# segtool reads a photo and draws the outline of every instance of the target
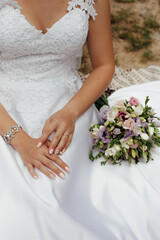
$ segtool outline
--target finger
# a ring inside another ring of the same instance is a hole
[[[49,159],[55,163],[64,170],[68,172],[70,172],[70,169],[68,165],[58,156],[54,154],[52,155],[49,154],[48,151],[46,151],[45,156]]]
[[[70,145],[72,140],[73,135],[72,133],[69,137],[67,142],[63,149],[60,153],[61,154],[63,154],[69,146]]]
[[[57,175],[63,179],[65,178],[65,176],[64,172],[53,163],[49,158],[45,157],[46,158],[42,158],[41,161],[45,166],[46,166]]]
[[[49,149],[51,142],[48,138],[45,143],[45,144]]]
[[[61,152],[62,154],[62,151],[64,147],[64,145],[65,147],[67,143],[70,135],[66,135],[64,134],[58,144],[55,150],[56,155],[57,154]]]
[[[34,160],[34,164],[37,169],[38,169],[47,176],[52,179],[56,179],[54,178],[56,177],[54,173],[48,170],[41,162],[36,160],[35,162]]]
[[[52,132],[53,134],[53,132],[56,128],[56,126],[53,127],[51,124],[50,122],[50,125],[47,121],[42,131],[42,134],[38,140],[37,146],[38,148],[42,146],[51,134]]]
[[[33,178],[38,179],[38,176],[34,170],[33,165],[31,163],[27,163],[26,165],[28,170]]]
[[[53,137],[53,138],[48,151],[50,153],[48,154],[53,154],[54,153],[56,148],[64,133],[65,129],[59,129],[61,130],[57,130],[54,136]]]

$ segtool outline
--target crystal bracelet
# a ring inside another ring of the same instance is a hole
[[[15,125],[13,125],[12,124],[11,129],[7,130],[6,134],[3,136],[4,141],[8,144],[12,144],[10,142],[14,136],[15,134],[15,133],[19,132],[22,128],[23,127],[18,124]]]

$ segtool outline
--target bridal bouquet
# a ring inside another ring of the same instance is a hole
[[[147,95],[145,102],[145,107],[135,97],[131,97],[129,101],[125,100],[119,100],[113,107],[109,107],[108,103],[102,104],[99,110],[100,123],[95,124],[90,126],[89,130],[91,133],[94,142],[89,154],[89,157],[92,161],[103,156],[105,160],[101,162],[101,165],[105,165],[108,160],[112,164],[121,164],[122,161],[128,161],[130,165],[132,163],[137,164],[142,156],[147,163],[150,159],[153,160],[151,156],[151,149],[156,145],[160,147],[160,133],[158,129],[160,126],[159,122],[160,118],[156,117],[154,112],[152,108],[148,106],[149,99]],[[93,155],[93,151],[97,152]]]

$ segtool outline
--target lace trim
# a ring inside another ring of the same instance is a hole
[[[80,8],[82,11],[86,11],[89,16],[91,16],[94,21],[95,21],[95,16],[99,14],[96,13],[96,11],[93,5],[95,4],[95,0],[72,0],[68,2],[68,6],[67,10],[69,11],[73,10],[78,6],[80,6]]]
[[[80,8],[82,11],[86,11],[89,16],[91,16],[94,21],[95,21],[95,16],[97,16],[98,15],[94,7],[95,1],[96,0],[71,0],[68,2],[68,6],[67,10],[69,11],[73,10],[78,6],[80,6]],[[17,1],[11,0],[0,0],[0,8],[2,8],[9,4],[10,5],[14,7],[15,8],[22,9],[22,8],[18,3]]]
[[[0,0],[0,8],[2,8],[9,4],[10,5],[14,7],[15,8],[22,9],[22,8],[18,3],[17,1],[9,0]]]

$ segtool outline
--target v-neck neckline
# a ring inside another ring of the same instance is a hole
[[[23,9],[23,7],[21,7],[17,1],[15,1],[11,0],[19,7],[17,8],[12,7],[14,6],[7,4],[10,6],[17,12],[18,12],[19,16],[21,16],[29,27],[33,28],[35,31],[39,33],[44,37],[49,34],[49,33],[55,25],[56,25],[62,21],[62,19],[63,19],[71,12],[76,9],[80,9],[81,8],[76,8],[71,11],[68,10],[68,8],[65,10],[69,11],[64,14],[64,15],[51,25],[51,27],[45,29],[47,30],[46,33],[43,33],[43,30],[39,29],[36,28],[35,25],[33,25],[27,20],[25,16],[20,10],[21,9]],[[72,1],[68,1],[68,4],[67,4],[69,8],[69,3]]]

